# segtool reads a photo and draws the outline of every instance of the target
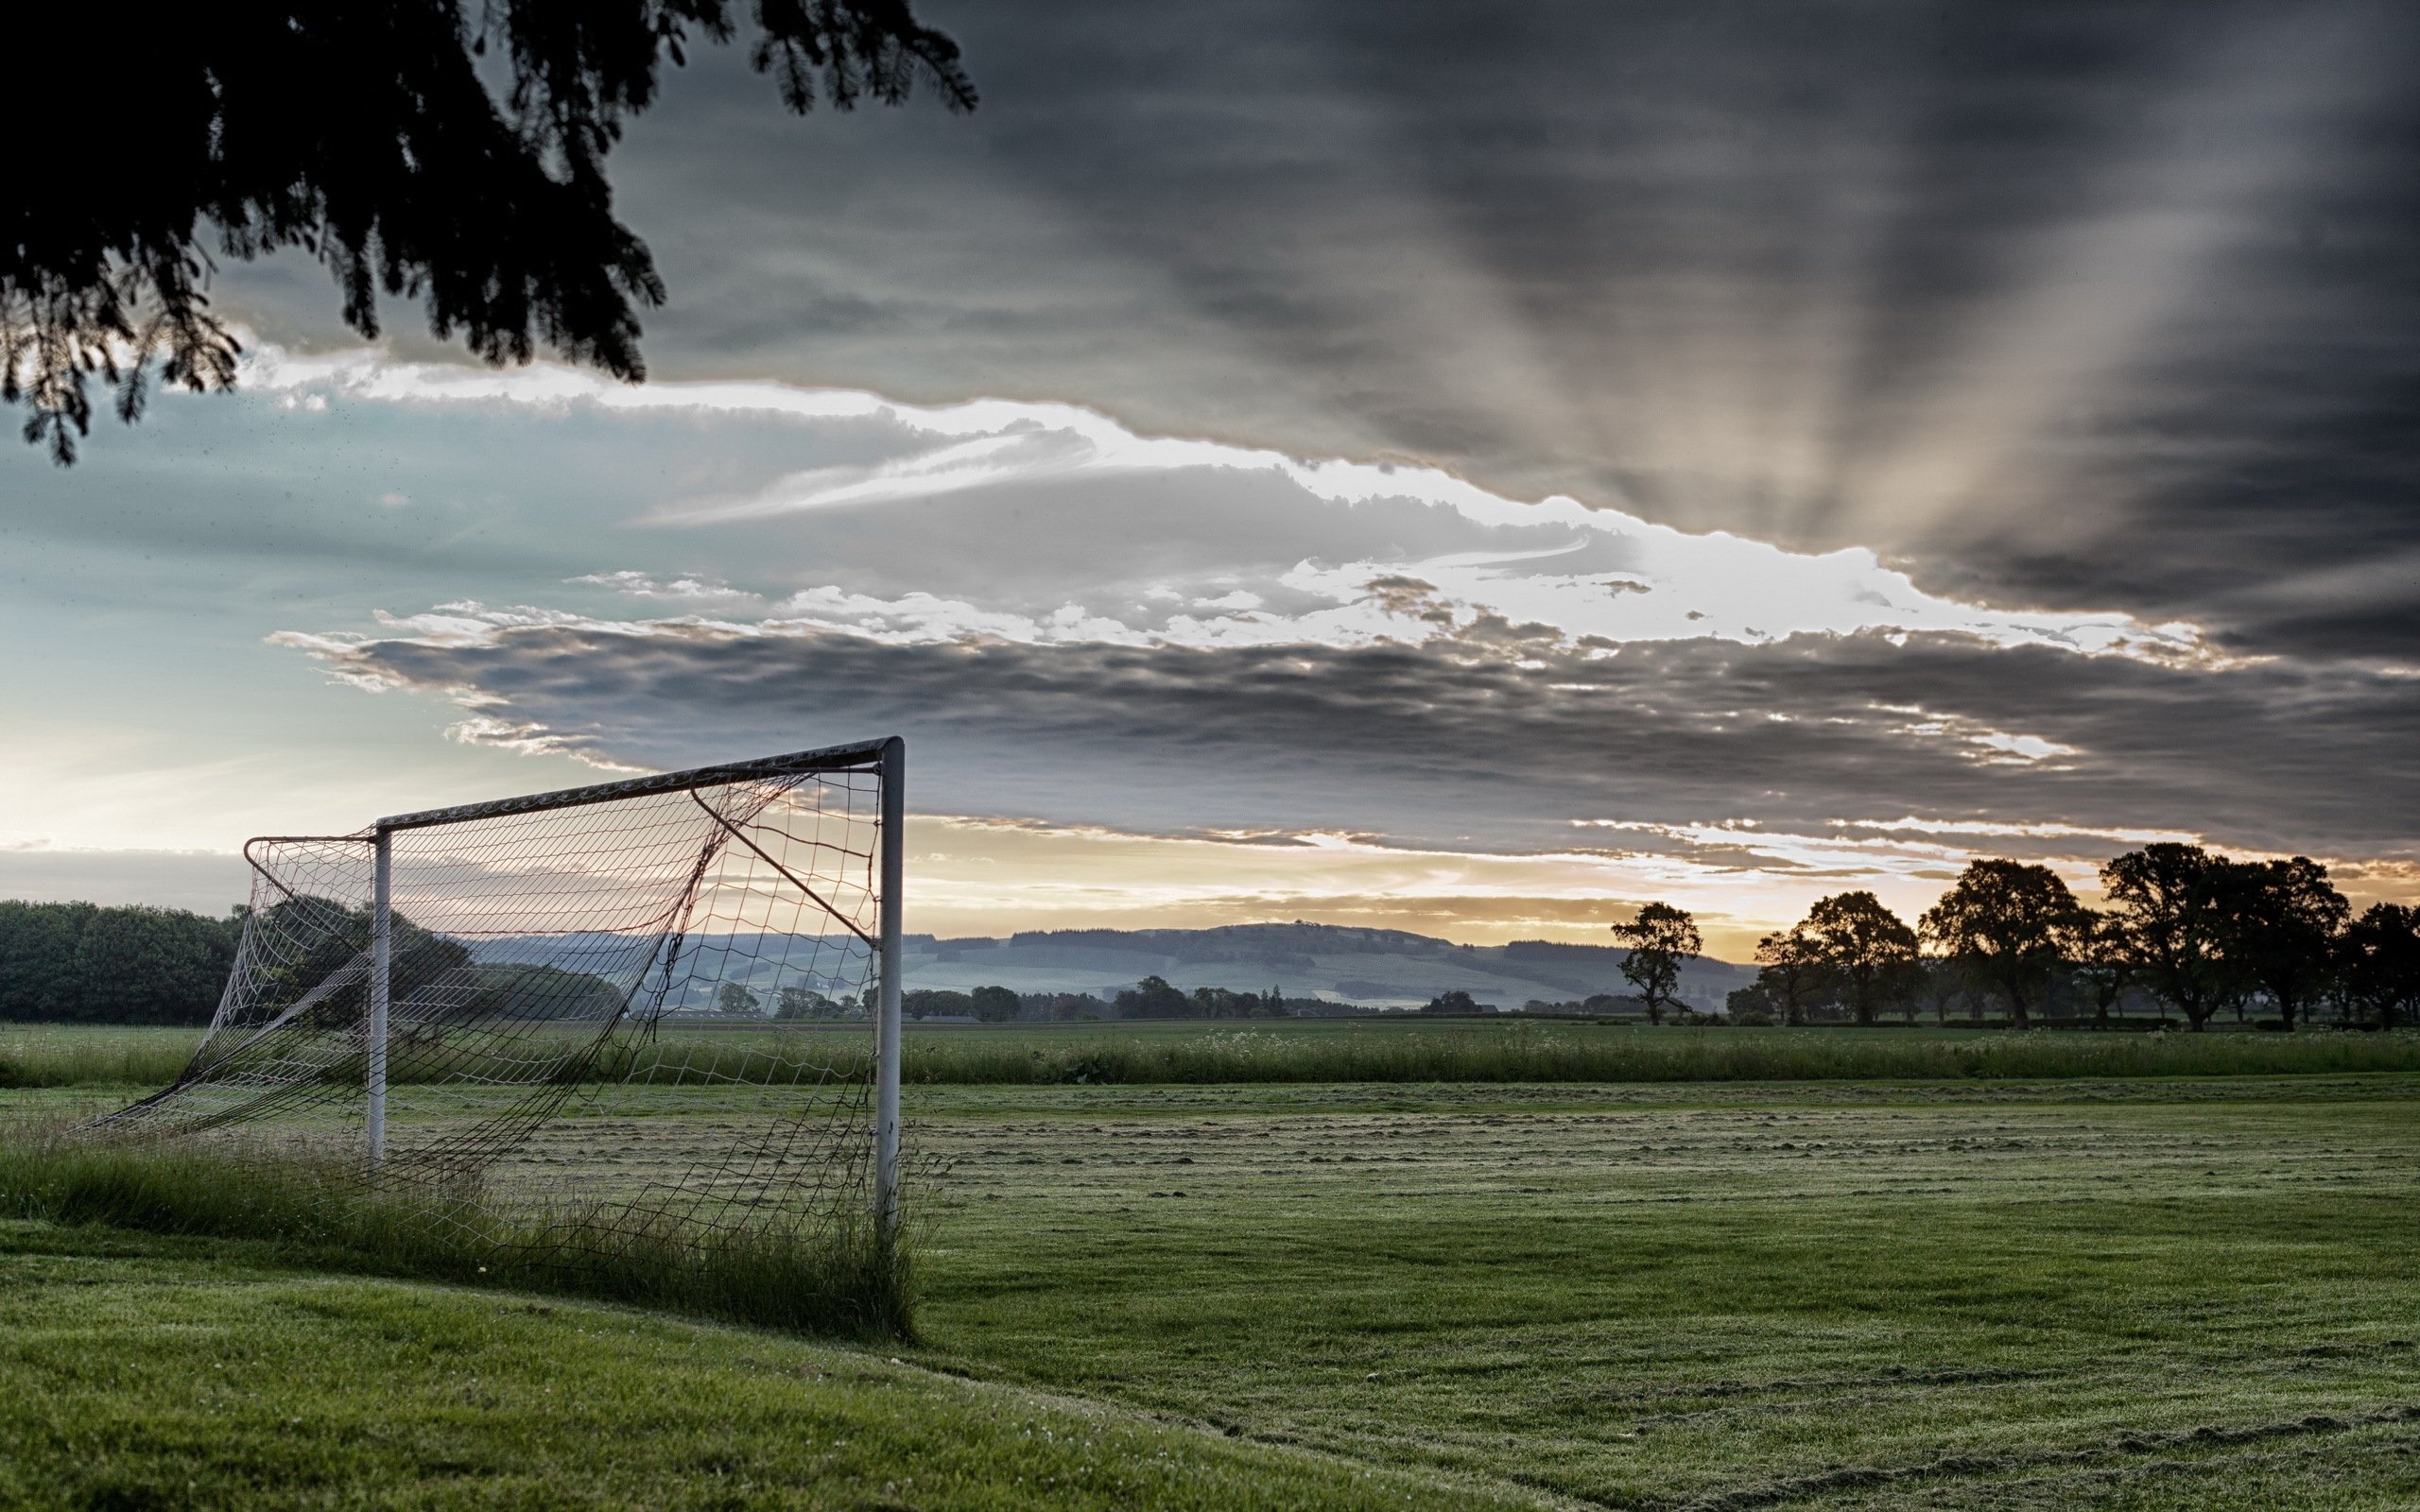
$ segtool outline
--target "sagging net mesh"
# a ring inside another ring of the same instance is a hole
[[[426,1190],[431,1212],[500,1210],[540,1217],[576,1207],[581,1221],[520,1228],[554,1244],[612,1244],[616,1234],[779,1232],[796,1238],[865,1220],[871,1200],[872,1096],[879,988],[881,747],[747,763],[747,774],[679,786],[680,775],[579,791],[602,796],[547,807],[482,806],[391,831],[382,1190]],[[186,1071],[167,1089],[102,1121],[108,1132],[303,1154],[333,1169],[367,1162],[375,830],[353,835],[252,841],[254,887],[235,966],[210,1029]]]

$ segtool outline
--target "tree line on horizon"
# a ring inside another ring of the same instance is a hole
[[[2147,997],[2198,1032],[2221,1012],[2266,1006],[2272,1025],[2289,1032],[2327,1007],[2342,1021],[2390,1028],[2420,1017],[2420,908],[2378,902],[2357,917],[2322,865],[2307,857],[2244,862],[2188,844],[2158,842],[2113,858],[2099,869],[2107,908],[2086,907],[2050,868],[2004,858],[1975,859],[1912,927],[1867,890],[1820,898],[1803,919],[1758,941],[1755,982],[1728,995],[1731,1022],[1804,1024],[1833,1017],[1871,1025],[1895,1010],[1911,1020],[1922,1003],[1945,1019],[1948,1001],[1963,993],[1977,1008],[1996,1002],[2011,1025],[2025,1029],[2055,996],[2083,1001],[2094,1021],[2106,1024],[2133,994]],[[1671,1006],[1680,963],[1699,954],[1696,925],[1685,912],[1659,902],[1613,930],[1632,947],[1622,968],[1654,1022]]]
[[[1862,889],[1819,899],[1801,920],[1758,940],[1756,981],[1728,996],[1729,1023],[1876,1022],[1928,1007],[1941,1019],[1962,995],[1978,1017],[1988,1003],[2022,1029],[2053,1005],[2104,1024],[2143,998],[2199,1031],[2220,1014],[2262,1005],[2274,1026],[2290,1030],[2320,1014],[2387,1028],[2420,1021],[2420,908],[2378,902],[2357,916],[2322,865],[2306,857],[2245,862],[2183,843],[2156,843],[2114,858],[2099,870],[2107,907],[2085,907],[2050,868],[2004,858],[1977,858],[1912,925]],[[169,908],[0,900],[0,1022],[207,1023],[233,962],[247,910],[215,918]],[[1188,993],[1155,975],[1106,1000],[1084,993],[1021,994],[1002,987],[906,993],[908,1012],[985,1021],[1283,1017],[1338,1009],[1321,1001],[1203,986]],[[1677,995],[1681,966],[1703,952],[1697,925],[1685,909],[1655,902],[1612,930],[1629,948],[1620,968],[1651,1022],[1684,1011]],[[773,1003],[726,983],[722,1012],[788,1019],[863,1018],[868,1005],[786,987]],[[1479,1011],[1465,993],[1443,993],[1431,1011]],[[1587,1001],[1590,1012],[1629,1006],[1602,994]]]
[[[137,1023],[199,1026],[211,1022],[236,955],[250,909],[240,903],[217,918],[168,907],[0,900],[0,1022]],[[981,1022],[1283,1017],[1332,1009],[1318,1000],[1203,986],[1188,992],[1154,975],[1107,999],[1082,992],[1021,993],[1005,987],[907,991],[902,1005],[909,1017],[964,1017]],[[399,975],[431,979],[452,969],[482,974],[480,1005],[511,1017],[597,1016],[592,995],[622,993],[603,979],[547,967],[475,966],[467,947],[422,929],[397,915]],[[738,982],[723,982],[713,1001],[713,1012],[727,1018],[762,1017],[783,1022],[863,1021],[872,1013],[873,992],[830,994],[803,985],[782,985],[768,993]],[[318,947],[279,970],[297,983],[326,975],[367,946],[369,914],[333,901],[307,899],[276,909],[310,906],[342,917],[335,926],[310,931]],[[328,1003],[332,1015],[358,1009],[341,993]]]
[[[235,957],[244,921],[242,907],[216,918],[171,908],[0,900],[0,1022],[204,1024],[212,1019]]]

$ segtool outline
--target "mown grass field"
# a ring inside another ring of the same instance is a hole
[[[1670,1100],[1578,1089],[1445,1090],[1432,1096],[1338,1088],[1323,1097],[1043,1093],[925,1107],[957,1160],[959,1205],[935,1221],[925,1319],[941,1356],[970,1355],[990,1374],[1199,1418],[1263,1437],[1619,1506],[2395,1506],[2420,1494],[2420,1086],[2243,1083],[2186,1102],[2158,1087],[1986,1091],[1730,1088]]]
[[[919,1206],[920,1339],[869,1352],[559,1300],[325,1274],[278,1247],[11,1223],[0,1234],[0,1505],[1391,1506],[2383,1508],[2420,1505],[2420,1074],[2307,1070],[2295,1074],[1591,1085],[1467,1082],[911,1086],[908,1108],[918,1149],[940,1172]],[[664,1088],[646,1138],[672,1145],[743,1109],[748,1090]],[[86,1086],[0,1092],[0,1110],[57,1113],[112,1102],[124,1089]]]

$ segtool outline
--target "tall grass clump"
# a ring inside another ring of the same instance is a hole
[[[566,1207],[525,1213],[495,1208],[468,1190],[449,1191],[406,1180],[365,1182],[357,1162],[241,1146],[110,1142],[61,1130],[23,1125],[0,1131],[0,1216],[112,1226],[143,1231],[269,1242],[297,1260],[336,1269],[591,1297],[812,1333],[856,1337],[912,1337],[913,1307],[906,1259],[882,1246],[870,1219],[841,1218],[815,1230],[708,1231],[605,1207]]]
[[[797,1051],[797,1040],[785,1033],[671,1032],[640,1040],[615,1036],[600,1045],[596,1026],[580,1023],[532,1036],[529,1043],[553,1053],[557,1062],[546,1080],[611,1084],[631,1079],[658,1085],[708,1085],[765,1078],[769,1061]],[[90,1086],[158,1088],[171,1082],[187,1068],[200,1040],[200,1031],[151,1025],[78,1025],[0,1026],[0,1090]],[[389,1086],[520,1082],[527,1080],[532,1057],[527,1049],[486,1055],[406,1035],[399,1035],[389,1046]],[[357,1056],[329,1063],[321,1074],[328,1082],[359,1084],[363,1060]],[[870,1030],[857,1044],[837,1046],[830,1057],[839,1062],[872,1053]]]
[[[1518,1023],[1449,1029],[1377,1023],[1365,1033],[1207,1032],[1194,1037],[1098,1037],[1046,1046],[971,1035],[911,1040],[906,1048],[903,1079],[923,1084],[1513,1083],[2131,1078],[2420,1071],[2420,1035],[2311,1033],[2298,1035],[2008,1033],[1959,1037],[1883,1031],[1556,1026]]]
[[[1088,1026],[1012,1026],[908,1036],[902,1074],[909,1084],[1151,1084],[1416,1082],[1628,1082],[2136,1078],[2420,1072],[2420,1034],[2307,1030],[2288,1034],[1813,1028],[1666,1027],[1566,1023],[1368,1020],[1229,1027],[1162,1022]],[[666,1028],[642,1041],[593,1046],[594,1030],[564,1031],[559,1078],[592,1083],[641,1082],[661,1086],[750,1083],[800,1052],[791,1033]],[[196,1040],[192,1032],[144,1027],[0,1028],[0,1087],[165,1086],[184,1068]],[[526,1077],[527,1061],[499,1059],[492,1068],[455,1055],[432,1059],[403,1041],[389,1061],[391,1086]],[[851,1063],[871,1046],[836,1034],[828,1053],[835,1065]],[[359,1079],[358,1064],[330,1067],[331,1080]]]
[[[0,1089],[28,1089],[92,1085],[159,1086],[173,1080],[188,1064],[199,1037],[197,1031],[139,1026],[82,1026],[0,1030]]]

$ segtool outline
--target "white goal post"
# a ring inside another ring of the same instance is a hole
[[[381,1181],[499,1182],[536,1203],[561,1199],[568,1167],[595,1175],[580,1202],[628,1207],[637,1224],[694,1223],[723,1230],[838,1221],[852,1192],[887,1251],[900,1214],[901,907],[904,885],[905,743],[893,737],[386,817],[351,836],[264,836],[246,845],[255,885],[235,967],[205,1040],[173,1086],[103,1121],[105,1128],[165,1137],[293,1139],[325,1154],[351,1122],[362,1169]],[[687,1120],[686,1147],[666,1143],[667,1125],[615,1123],[630,1108],[653,1118],[680,1095],[708,1110]],[[631,1129],[630,1149],[600,1149],[598,1128]]]

